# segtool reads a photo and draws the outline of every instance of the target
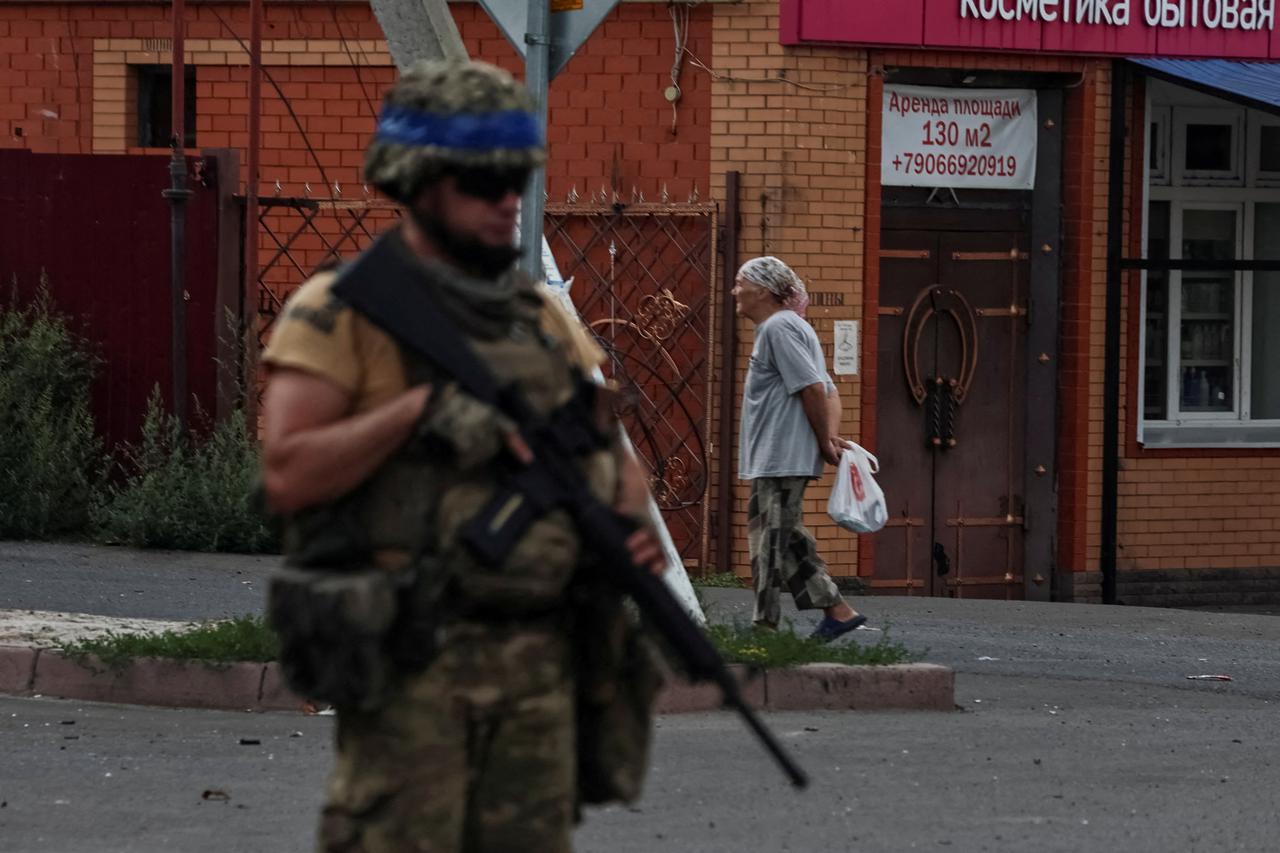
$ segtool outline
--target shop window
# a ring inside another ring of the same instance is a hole
[[[1174,111],[1174,161],[1176,168],[1175,180],[1184,185],[1239,185],[1243,183],[1242,152],[1244,111],[1237,109],[1180,109]]]
[[[132,66],[136,84],[137,146],[152,148],[170,148],[173,130],[172,123],[172,70],[170,66]],[[194,66],[186,66],[184,77],[184,146],[191,147],[196,146],[196,70]]]
[[[1170,86],[1154,87],[1148,115],[1145,257],[1151,260],[1195,260],[1199,269],[1149,270],[1143,274],[1138,438],[1146,447],[1280,447],[1280,272],[1236,271],[1213,268],[1240,260],[1280,260],[1280,119]]]
[[[1183,443],[1198,445],[1242,443],[1280,444],[1280,272],[1242,272],[1205,270],[1149,271],[1144,286],[1142,409],[1146,444]],[[1148,205],[1147,257],[1156,261],[1170,257],[1202,261],[1232,261],[1240,257],[1280,260],[1280,201],[1236,204],[1155,200]],[[1236,430],[1234,438],[1221,430]]]

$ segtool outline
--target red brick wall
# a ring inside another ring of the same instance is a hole
[[[680,81],[684,93],[673,132],[671,107],[664,97],[674,58],[673,23],[665,5],[628,2],[620,5],[551,85],[549,192],[558,199],[576,185],[581,194],[616,181],[629,197],[632,185],[652,199],[666,186],[673,197],[684,198],[696,187],[705,195],[709,180],[710,78],[686,66]],[[154,4],[0,4],[0,145],[44,152],[89,153],[93,150],[93,52],[95,39],[167,39],[171,32],[167,6]],[[308,181],[318,196],[324,175],[344,187],[359,187],[360,151],[372,127],[373,110],[394,74],[392,68],[325,64],[317,53],[315,64],[267,67],[285,97],[264,82],[262,175],[269,195],[278,179],[285,194],[299,193]],[[267,4],[263,38],[335,42],[322,51],[349,59],[341,43],[382,38],[368,5],[343,3]],[[197,145],[245,148],[248,74],[241,55],[229,54],[228,64],[197,66]],[[471,54],[519,72],[521,64],[509,44],[476,3],[451,6]],[[188,5],[188,39],[247,38],[249,29],[245,5]],[[710,10],[704,7],[691,13],[688,47],[696,55],[710,55]],[[318,154],[314,160],[303,145],[304,133]],[[166,43],[154,61],[168,62]],[[288,114],[286,99],[298,116],[296,124]]]

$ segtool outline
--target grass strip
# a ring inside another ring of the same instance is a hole
[[[278,655],[278,645],[275,635],[265,624],[261,617],[245,615],[230,620],[204,623],[190,630],[135,634],[109,632],[102,637],[61,643],[58,647],[60,653],[86,666],[90,658],[96,658],[108,667],[118,670],[137,658],[150,657],[200,662],[215,666],[242,661],[257,662],[274,661]]]
[[[887,628],[877,635],[875,643],[863,644],[846,639],[836,643],[824,643],[796,634],[789,623],[775,631],[740,624],[716,624],[709,627],[710,636],[726,661],[770,668],[788,667],[811,663],[830,663],[852,665],[888,665],[918,661],[923,655],[912,652],[900,643],[890,638]],[[869,632],[854,632],[866,637]]]
[[[730,588],[734,589],[747,588],[748,584],[732,572],[722,572],[690,577],[692,584],[696,587],[721,588]]]
[[[93,657],[108,667],[117,670],[138,658],[151,657],[204,663],[213,667],[241,661],[268,662],[278,659],[277,637],[260,616],[242,616],[231,620],[205,623],[189,630],[142,634],[109,633],[99,638],[62,643],[58,648],[66,656],[86,666]],[[875,643],[863,644],[847,641],[834,644],[824,644],[796,634],[789,624],[775,632],[737,624],[717,624],[709,627],[709,635],[727,662],[770,668],[793,666],[809,663],[832,663],[854,665],[885,665],[915,661],[921,657],[889,637],[887,631],[878,635]]]

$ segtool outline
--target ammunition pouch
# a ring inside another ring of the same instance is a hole
[[[385,702],[403,674],[423,670],[435,658],[442,642],[444,615],[440,602],[449,578],[442,566],[433,560],[419,560],[406,570],[392,571],[378,568],[342,569],[284,567],[273,572],[268,585],[267,619],[279,638],[281,671],[288,686],[300,695],[339,707],[361,710],[374,710]]]
[[[575,664],[577,733],[578,799],[580,806],[635,801],[640,796],[648,766],[655,701],[663,682],[655,651],[641,627],[623,605],[621,597],[606,588],[597,588],[589,600],[583,600],[575,610]]]
[[[385,647],[397,614],[403,576],[378,569],[350,570],[301,569],[285,567],[274,572],[269,580],[267,616],[280,641],[280,665],[285,681],[293,691],[305,697],[345,708],[372,710],[386,700],[396,676]]]

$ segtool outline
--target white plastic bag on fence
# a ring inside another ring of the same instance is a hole
[[[844,450],[838,467],[836,479],[828,503],[828,514],[841,527],[857,533],[870,533],[878,531],[886,524],[888,515],[884,493],[873,477],[879,470],[878,460],[859,445],[853,444]]]

